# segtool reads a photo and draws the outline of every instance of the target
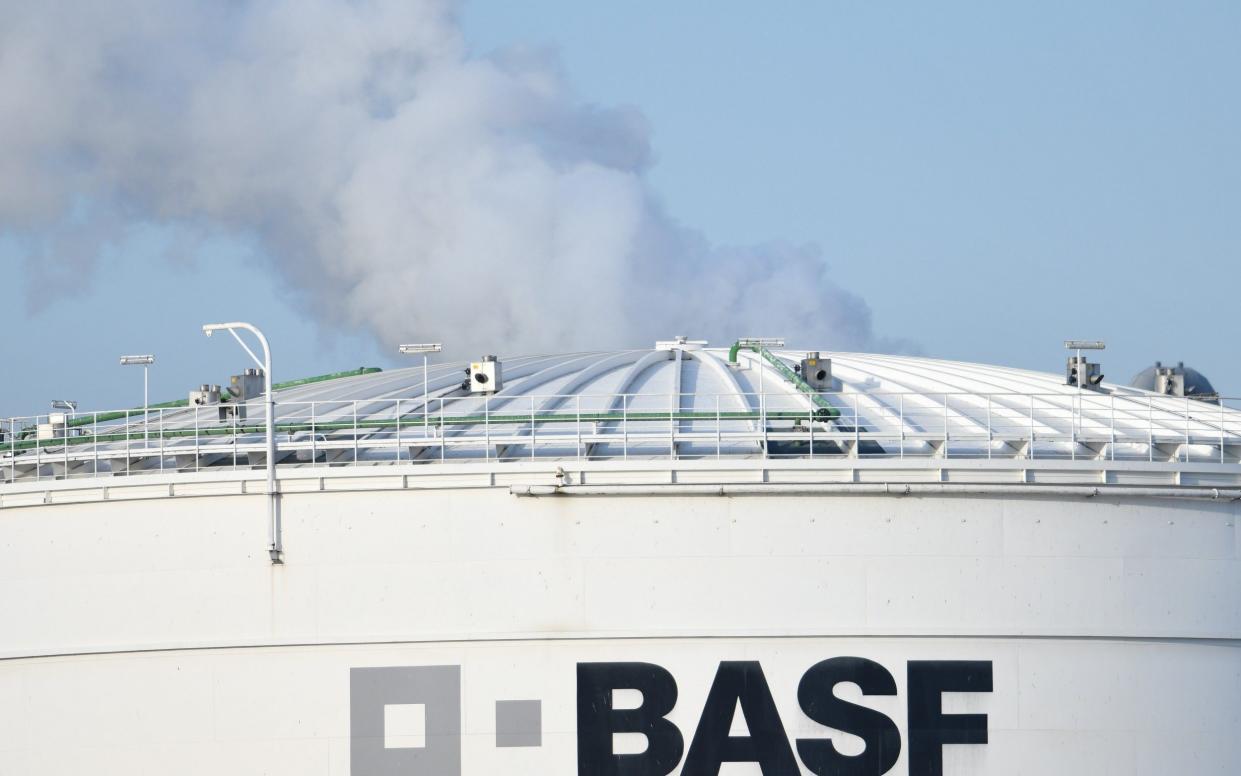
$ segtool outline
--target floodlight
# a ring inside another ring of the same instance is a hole
[[[442,343],[413,343],[399,345],[399,353],[407,355],[414,355],[421,354],[423,358],[423,373],[424,390],[423,399],[424,421],[424,434],[429,428],[429,409],[430,405],[429,388],[429,370],[427,353],[442,352]]]
[[[774,347],[785,347],[785,340],[782,338],[758,337],[743,337],[738,340],[742,345],[749,346]]]
[[[143,431],[144,449],[149,443],[149,380],[148,369],[155,361],[155,356],[148,354],[142,355],[131,355],[121,356],[119,360],[120,365],[143,365],[144,385],[143,410]]]
[[[415,354],[437,352],[442,352],[442,343],[415,343],[413,344],[403,344],[398,347],[401,354]]]

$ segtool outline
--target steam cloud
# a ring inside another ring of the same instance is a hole
[[[251,237],[309,308],[333,324],[371,331],[388,345],[412,339],[444,339],[476,349],[541,352],[608,346],[639,346],[680,333],[721,341],[742,334],[783,334],[803,344],[841,348],[891,348],[872,335],[869,309],[861,299],[831,284],[818,249],[780,243],[748,248],[721,248],[670,218],[653,199],[643,178],[651,156],[645,119],[635,110],[598,108],[574,97],[550,56],[514,50],[484,58],[469,56],[449,0],[225,2],[115,0],[108,3],[0,1],[0,234],[16,235],[42,273],[60,273],[58,287],[88,274],[94,255],[137,223],[175,224],[182,235],[220,232]]]

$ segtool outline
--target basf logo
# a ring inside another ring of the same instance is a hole
[[[992,692],[992,662],[980,660],[910,660],[905,663],[905,729],[888,715],[838,696],[837,685],[855,685],[863,696],[897,696],[897,679],[887,666],[861,656],[830,657],[807,667],[794,687],[771,687],[760,661],[722,661],[717,666],[695,725],[679,727],[668,718],[679,701],[678,680],[667,668],[652,662],[579,662],[575,665],[576,697],[550,700],[576,704],[576,773],[580,776],[716,776],[726,763],[753,763],[764,776],[795,776],[805,769],[818,776],[876,776],[893,772],[903,749],[909,776],[937,776],[943,773],[943,746],[951,744],[984,745],[988,740],[987,715],[945,713],[942,694]],[[460,665],[357,667],[350,670],[351,776],[462,776],[462,669]],[[497,701],[495,746],[542,746],[542,699]],[[787,692],[804,714],[817,724],[855,736],[864,743],[860,752],[847,754],[837,749],[828,730],[818,737],[790,736],[777,708],[777,697]],[[392,746],[385,736],[386,714],[393,708],[418,708],[424,735],[416,745]],[[615,743],[621,735],[639,735],[646,743],[639,751],[619,752]],[[736,715],[741,715],[746,735],[735,734]],[[641,701],[621,704],[615,701],[621,693]]]

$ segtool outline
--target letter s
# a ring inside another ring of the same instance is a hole
[[[806,767],[818,776],[877,775],[887,773],[895,764],[901,751],[901,738],[896,723],[881,712],[845,701],[834,695],[835,685],[846,682],[856,684],[864,695],[895,695],[897,690],[894,678],[881,664],[859,657],[836,657],[816,663],[803,675],[798,688],[798,701],[805,714],[817,723],[861,737],[865,743],[864,751],[857,755],[845,755],[837,751],[831,739],[797,739],[796,744],[799,755]]]

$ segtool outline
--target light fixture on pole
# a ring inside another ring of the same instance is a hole
[[[281,563],[282,543],[278,507],[278,495],[275,488],[275,448],[274,431],[275,401],[272,389],[271,354],[269,344],[264,334],[254,325],[242,321],[203,325],[202,329],[204,334],[209,337],[217,330],[227,330],[263,372],[266,401],[265,425],[266,439],[266,474],[268,501],[269,531],[269,555],[273,563]],[[237,333],[238,329],[249,331],[259,340],[263,353],[263,359],[259,359],[252,350]]]
[[[1105,342],[1096,340],[1094,341],[1078,340],[1066,340],[1064,343],[1065,348],[1078,351],[1085,350],[1102,350],[1106,348]]]
[[[149,366],[155,362],[154,355],[133,355],[121,356],[119,360],[120,365],[143,365],[144,385],[143,416],[144,448],[148,446],[149,432],[149,420],[148,416],[149,398],[149,383],[148,376]]]
[[[442,343],[414,343],[399,345],[399,353],[406,355],[421,354],[423,358],[424,374],[424,392],[423,396],[424,406],[424,435],[429,427],[429,403],[428,354],[442,352]]]
[[[766,347],[784,347],[786,341],[782,338],[756,337],[743,337],[738,340],[743,346]]]
[[[1067,376],[1071,383],[1075,384],[1079,390],[1096,385],[1102,381],[1103,375],[1097,372],[1098,364],[1087,365],[1082,355],[1082,350],[1103,350],[1107,347],[1103,341],[1093,340],[1065,340],[1064,347],[1069,350],[1075,351],[1075,355],[1071,360]]]
[[[71,400],[53,400],[49,403],[52,409],[66,410],[70,412],[70,416],[72,417],[78,406],[78,402]]]

